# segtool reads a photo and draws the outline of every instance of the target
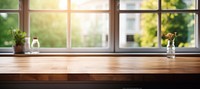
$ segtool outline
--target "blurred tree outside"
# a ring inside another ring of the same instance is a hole
[[[89,35],[88,36],[88,40],[87,38],[86,43],[89,43],[84,46],[86,47],[102,47],[102,33],[99,31],[102,30],[101,27],[103,25],[100,25],[99,21],[103,19],[95,19],[97,20],[93,23],[92,23],[90,28],[91,28],[88,33]],[[96,17],[98,18],[98,14]]]
[[[103,24],[101,24],[102,19],[100,18],[105,16],[102,16],[102,14],[98,14],[94,13],[90,14],[86,13],[87,14],[74,13],[76,14],[72,14],[72,36],[71,34],[72,39],[72,41],[71,39],[72,45],[70,45],[74,48],[79,47],[77,48],[84,47],[88,48],[95,47],[103,47],[102,42],[103,44],[102,39],[102,34],[101,29],[102,31]],[[95,18],[92,17],[97,17]],[[82,18],[83,17],[85,18]]]
[[[12,37],[10,33],[10,30],[15,28],[19,28],[19,19],[18,15],[19,17],[18,13],[8,13],[0,12],[0,47],[11,47],[12,45]],[[12,9],[18,9],[18,0],[0,0],[0,9],[9,9],[7,10]]]
[[[59,12],[31,12],[30,14],[29,12],[30,18],[30,36],[31,38],[35,37],[35,36],[39,38],[40,46],[43,48],[64,48],[66,47],[67,27],[67,13]],[[59,0],[30,0],[30,8],[34,10],[41,9],[39,10],[54,9],[59,9]],[[32,39],[31,40],[32,42]]]
[[[165,39],[164,35],[170,32],[172,33],[177,32],[178,34],[175,40],[175,46],[178,47],[194,47],[194,14],[190,13],[162,13],[161,20],[161,33],[162,35],[161,44],[164,48],[167,44],[167,39]],[[136,42],[138,42],[141,47],[149,46],[150,43],[152,47],[158,47],[157,39],[157,26],[153,24],[157,24],[157,21],[154,20],[158,18],[157,17],[155,14],[142,14],[141,17],[141,24],[143,35],[137,34],[136,34],[134,38],[135,38]],[[169,9],[167,8],[184,9],[189,8],[183,0],[162,0],[162,8]],[[155,4],[155,0],[148,0],[148,2],[144,3],[140,6],[143,6],[140,8],[148,8],[152,9],[155,8],[153,4],[154,2]],[[145,17],[150,17],[147,19],[148,18],[143,19]],[[139,39],[140,38],[142,39]]]
[[[70,30],[66,27],[68,27],[67,18],[67,13],[65,12],[51,12],[31,12],[30,15],[30,31],[31,37],[37,36],[39,39],[41,46],[41,47],[48,48],[65,48],[67,44],[67,32]],[[101,44],[101,33],[97,31],[93,31],[98,28],[97,26],[101,27],[100,26],[100,24],[96,23],[99,21],[94,21],[94,23],[92,24],[90,24],[90,31],[87,32],[87,35],[83,36],[82,37],[83,32],[81,26],[81,24],[84,24],[86,20],[87,21],[90,20],[85,17],[81,16],[81,13],[73,13],[72,12],[70,22],[71,20],[71,29],[70,34],[71,40],[70,38],[71,43],[71,47],[100,47],[102,46],[98,44]],[[40,0],[30,0],[32,1],[31,5],[30,5],[32,9],[40,9],[44,10],[49,9],[56,9],[60,10],[59,8],[60,0],[51,0],[47,2],[48,1]],[[82,19],[86,19],[83,21],[80,19]],[[100,20],[102,19],[98,19],[96,20]],[[48,5],[45,4],[48,3]],[[74,6],[73,3],[72,6]],[[89,15],[88,18],[90,18]]]
[[[82,42],[80,34],[81,34],[80,26],[81,22],[80,24],[80,19],[77,19],[76,16],[72,15],[72,22],[71,27],[72,25],[71,29],[72,27],[71,38],[71,47],[81,47],[82,46]]]
[[[52,47],[57,48],[66,47],[66,39],[67,19],[67,14],[65,13],[60,13],[44,12],[32,12],[34,13],[30,13],[30,32],[31,38],[35,37],[35,36],[39,38],[40,45],[45,48]]]
[[[19,7],[19,1],[17,0],[0,0],[0,9],[18,9]]]

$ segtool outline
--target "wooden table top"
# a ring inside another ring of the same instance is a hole
[[[54,57],[50,57],[44,56],[46,57],[0,57],[0,74],[200,74],[200,57],[176,57],[176,59],[169,59],[165,57],[126,57],[102,56],[98,57],[98,56],[70,57],[64,57],[58,56]]]

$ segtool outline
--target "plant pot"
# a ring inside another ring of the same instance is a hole
[[[22,45],[16,45],[18,46],[13,46],[14,55],[15,54],[24,54],[24,46]]]

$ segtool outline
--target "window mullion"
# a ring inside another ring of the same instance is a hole
[[[24,21],[23,19],[24,15],[23,17],[24,14],[23,13],[24,9],[23,11],[24,7],[23,9],[24,4],[23,6],[23,0],[19,0],[19,19],[20,23],[19,21],[20,25],[19,23],[19,28],[23,30],[24,32],[24,25],[23,27],[24,23],[23,25]]]
[[[68,12],[67,20],[67,24],[68,28],[67,26],[67,32],[66,30],[67,34],[67,42],[66,40],[67,44],[67,48],[71,48],[71,0],[68,0],[68,10],[67,14]]]
[[[196,36],[197,34],[196,38],[197,37],[196,41],[198,41],[196,43],[198,48],[200,49],[200,27],[199,29],[200,25],[200,22],[199,24],[200,18],[200,1],[198,0],[195,1],[199,4],[197,5],[196,6],[198,11],[197,16],[198,20],[197,18],[198,21],[196,21],[198,26],[196,26],[196,31],[197,29],[196,34],[197,32]]]
[[[161,9],[161,0],[158,0],[158,33],[157,31],[158,39],[158,47],[161,48],[162,47],[161,42],[161,14],[162,16]]]
[[[23,30],[28,34],[26,35],[30,37],[30,33],[29,22],[30,22],[29,15],[29,0],[20,0],[23,2],[21,2],[23,5],[22,9],[23,11],[23,16],[22,14],[23,18],[22,16],[23,20]]]
[[[29,29],[24,28],[27,26],[25,25],[26,19],[25,21],[26,15],[25,17],[26,9],[26,3],[25,5],[26,1],[25,3],[26,0],[19,0],[20,6],[19,4],[20,9],[19,7],[20,12],[19,10],[20,16],[20,20],[19,18],[20,22],[20,29],[26,32],[27,33],[28,33],[28,30]],[[26,34],[28,35],[30,34],[28,34]]]
[[[120,51],[119,42],[120,38],[119,31],[120,33],[119,29],[120,31],[119,27],[120,29],[119,25],[120,27],[119,18],[120,11],[119,8],[119,2],[120,4],[119,0],[114,1],[116,2],[115,5],[115,9],[114,7],[115,11],[115,24],[114,22],[115,26],[115,40],[114,38],[115,42],[115,44],[114,42],[115,46],[114,49],[115,47],[114,52],[119,52]]]
[[[109,33],[110,31],[109,36],[110,34],[109,39],[109,46],[112,52],[115,52],[115,42],[116,38],[118,40],[115,36],[116,35],[115,32],[116,31],[115,28],[116,23],[115,19],[116,7],[116,0],[109,0],[110,4],[110,8],[108,9],[112,12],[108,15],[110,16],[109,19],[110,25],[110,29]]]

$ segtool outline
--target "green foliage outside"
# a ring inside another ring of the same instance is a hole
[[[161,40],[161,44],[164,48],[167,44],[167,39],[163,36],[170,32],[172,33],[177,32],[178,34],[175,40],[175,46],[178,47],[194,47],[194,14],[190,13],[162,13],[161,18],[161,34],[162,38]],[[158,16],[155,14],[144,14],[142,15],[141,16],[141,25],[143,34],[142,35],[138,34],[136,34],[134,38],[135,38],[136,42],[138,42],[139,46],[142,47],[158,47],[158,44],[157,39],[158,41],[157,31],[158,27],[157,26],[157,20]],[[184,9],[189,8],[191,7],[187,7],[186,3],[181,0],[162,0],[162,8],[165,9],[169,9],[167,8],[174,9]],[[153,9],[155,8],[155,5],[152,5],[157,1],[155,0],[148,0],[148,2],[142,4],[142,8],[146,8]],[[147,18],[144,17],[148,17],[149,18]]]
[[[66,41],[67,33],[67,13],[59,12],[31,12],[30,15],[30,36],[31,38],[36,37],[38,37],[40,44],[41,47],[44,48],[51,48],[49,47],[56,48],[65,48],[67,43]],[[59,0],[30,0],[30,9],[38,9],[42,10],[51,9],[59,9]]]
[[[89,48],[94,47],[103,47],[102,42],[103,44],[102,39],[102,35],[101,31],[106,29],[101,28],[105,26],[105,24],[100,23],[102,19],[101,17],[104,17],[108,15],[102,14],[98,14],[90,13],[88,14],[72,14],[72,38],[71,43],[72,41],[72,47],[85,47]],[[88,25],[90,25],[87,28],[83,26],[81,26],[81,24]],[[93,17],[93,16],[97,17],[92,19],[92,20],[89,18]],[[84,30],[87,29],[87,30],[85,33]],[[83,17],[85,18],[82,18]],[[88,22],[85,22],[86,21]],[[84,33],[86,34],[83,34]]]
[[[30,9],[34,9],[39,10],[37,9],[42,10],[44,9],[45,10],[55,9],[53,10],[58,9],[59,9],[59,1],[61,0],[29,0],[31,4],[30,5]]]
[[[57,48],[66,47],[66,39],[67,19],[67,14],[65,13],[57,13],[41,12],[38,12],[34,13],[30,13],[30,34],[31,38],[36,37],[38,37],[41,47],[52,47]]]
[[[12,35],[10,34],[10,30],[14,28],[18,28],[19,26],[19,22],[18,15],[19,17],[18,13],[1,13],[0,11],[0,47],[11,47],[12,45]],[[18,0],[0,0],[0,9],[18,9],[17,2],[18,4]]]
[[[18,4],[19,6],[19,1],[17,0],[0,0],[0,9],[18,9],[19,8]]]

